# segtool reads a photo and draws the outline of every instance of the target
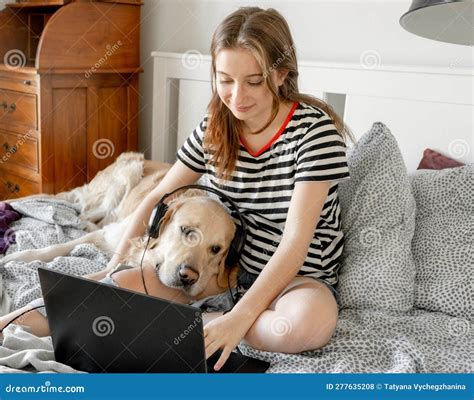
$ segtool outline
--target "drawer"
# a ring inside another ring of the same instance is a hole
[[[37,75],[16,74],[12,71],[4,72],[0,71],[0,88],[14,91],[30,93],[34,94],[38,93],[38,80]]]
[[[31,181],[25,179],[12,174],[8,173],[3,170],[0,170],[0,200],[14,199],[30,195],[39,193],[40,188],[38,183]]]
[[[32,94],[17,92],[4,89],[0,89],[0,125],[7,124],[25,126],[37,130],[37,104],[36,95]]]
[[[18,135],[11,133],[0,131],[0,164],[10,169],[19,167],[22,168],[27,168],[36,172],[39,173],[38,152],[38,144],[36,140],[32,140],[28,135]]]

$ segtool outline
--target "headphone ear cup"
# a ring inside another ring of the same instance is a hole
[[[236,254],[233,246],[231,243],[231,245],[228,252],[225,263],[226,267],[230,267],[229,268],[235,265]]]
[[[243,229],[239,226],[238,226],[233,239],[230,246],[228,254],[226,260],[226,266],[232,267],[239,261],[243,247],[245,239],[245,235]]]
[[[159,235],[160,228],[161,224],[161,221],[165,215],[168,209],[168,207],[165,203],[161,202],[155,206],[153,219],[150,225],[149,226],[149,231],[148,235],[153,238],[157,238]]]
[[[226,263],[226,267],[230,268],[233,267],[238,259],[237,255],[234,248],[231,246],[227,255],[225,265]]]

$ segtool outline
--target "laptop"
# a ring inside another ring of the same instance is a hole
[[[56,360],[78,370],[94,373],[106,372],[111,373],[211,373],[215,372],[246,373],[264,373],[268,368],[270,363],[233,352],[220,371],[215,371],[213,367],[220,356],[220,350],[206,361],[201,310],[195,307],[184,305],[84,278],[40,267],[38,271],[50,328]]]

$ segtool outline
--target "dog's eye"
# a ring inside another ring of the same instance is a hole
[[[212,246],[211,251],[214,254],[218,254],[220,252],[221,248],[220,246]]]
[[[181,226],[180,228],[182,233],[187,234],[191,231],[191,229],[185,226]]]

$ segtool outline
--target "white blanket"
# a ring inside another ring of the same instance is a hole
[[[63,373],[80,372],[66,365],[56,362],[54,358],[54,353],[51,338],[50,336],[40,338],[32,334],[28,328],[12,324],[3,331],[4,339],[0,351],[0,373],[11,372],[36,372],[51,373],[56,372]]]

